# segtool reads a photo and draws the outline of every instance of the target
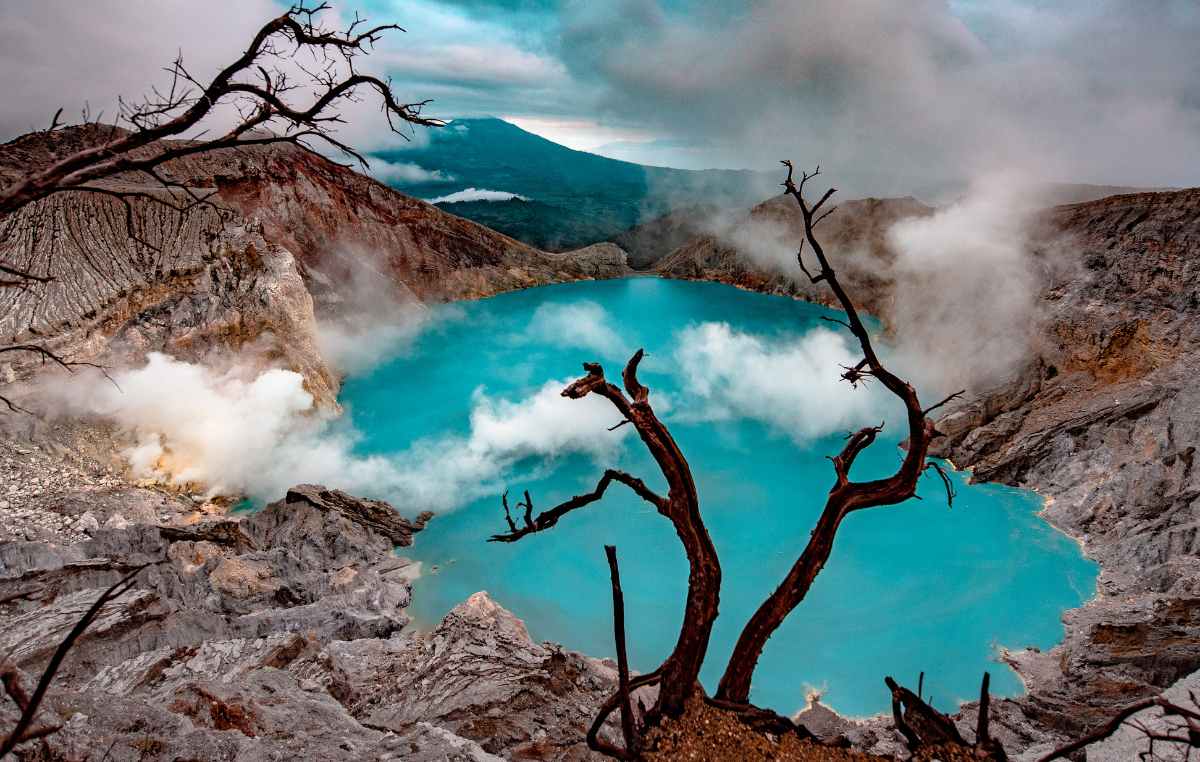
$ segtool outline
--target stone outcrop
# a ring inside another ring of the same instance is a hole
[[[391,507],[308,484],[289,491],[288,498],[245,518],[219,518],[191,525],[142,523],[95,530],[86,541],[68,546],[42,542],[0,543],[0,651],[21,669],[30,686],[59,640],[103,590],[138,564],[147,563],[132,591],[106,606],[64,663],[40,719],[64,726],[48,740],[53,759],[76,759],[105,754],[109,760],[278,760],[295,754],[311,760],[370,759],[467,760],[589,758],[581,739],[596,705],[614,689],[614,666],[532,640],[519,620],[481,592],[454,609],[434,631],[422,634],[405,625],[415,564],[393,553],[397,532],[406,543],[420,526],[380,523],[380,512]],[[12,704],[0,706],[0,724],[13,721]]]
[[[319,509],[323,514],[336,513],[355,524],[366,527],[389,540],[396,546],[410,546],[415,532],[420,531],[433,516],[433,512],[423,512],[414,520],[403,518],[388,502],[354,497],[339,490],[331,490],[319,485],[304,484],[295,486],[287,491],[284,502],[288,504],[304,503]],[[297,544],[309,541],[310,534],[305,527],[297,526],[292,516],[288,515],[285,520],[280,517],[286,529],[296,535],[294,539]],[[342,538],[333,538],[335,542],[343,542]]]

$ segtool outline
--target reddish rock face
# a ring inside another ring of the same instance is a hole
[[[302,372],[308,388],[321,403],[333,406],[338,382],[316,347],[314,321],[357,306],[351,284],[363,268],[393,293],[430,301],[478,297],[512,289],[582,278],[612,277],[628,272],[623,252],[609,244],[561,254],[543,252],[392,190],[360,174],[291,145],[273,145],[192,156],[167,165],[169,175],[196,189],[217,191],[215,208],[203,206],[181,215],[141,199],[133,201],[140,243],[129,236],[124,207],[116,200],[88,194],[64,194],[41,201],[0,220],[0,258],[56,278],[43,288],[0,290],[0,338],[42,342],[76,359],[121,363],[157,349],[187,360],[251,346],[268,362]],[[108,128],[87,127],[26,136],[0,147],[0,181],[5,182],[71,151],[108,138]],[[112,185],[145,184],[141,178],[114,178]],[[151,193],[168,193],[158,186],[146,186]],[[31,369],[15,366],[16,375]]]

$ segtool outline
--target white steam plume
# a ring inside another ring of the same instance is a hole
[[[130,431],[136,443],[124,453],[135,475],[180,484],[201,484],[211,494],[245,494],[261,500],[278,499],[288,487],[301,482],[314,482],[387,499],[403,512],[451,510],[486,494],[497,492],[517,469],[539,469],[555,458],[579,452],[606,461],[623,442],[624,429],[599,437],[613,422],[614,414],[608,402],[594,397],[570,401],[559,394],[566,382],[549,382],[526,399],[515,401],[492,398],[481,388],[473,394],[469,433],[424,439],[394,456],[362,456],[354,450],[360,435],[350,427],[314,414],[313,401],[299,374],[277,368],[256,373],[241,365],[220,371],[153,353],[145,366],[112,374],[119,388],[98,377],[81,374],[45,391],[65,413],[111,420]]]
[[[844,337],[826,329],[814,329],[797,338],[771,340],[735,330],[725,323],[708,322],[682,330],[675,354],[687,394],[695,397],[694,403],[685,400],[678,405],[677,419],[692,416],[704,420],[725,420],[744,417],[764,422],[800,443],[878,421],[885,404],[871,387],[854,389],[840,379],[841,366],[857,364],[859,357]]]
[[[431,204],[443,203],[447,204],[478,201],[493,202],[500,202],[514,200],[528,201],[529,199],[518,194],[510,192],[469,187],[463,190],[455,192],[429,200]]]
[[[370,157],[369,174],[377,180],[385,183],[408,184],[453,182],[455,177],[438,169],[430,170],[411,162],[391,162],[375,157]]]
[[[598,303],[587,300],[567,304],[549,303],[541,305],[535,312],[526,331],[526,338],[533,341],[567,347],[587,349],[607,358],[627,359],[631,351],[613,326],[608,312]]]
[[[896,338],[899,364],[923,384],[975,388],[1002,380],[1028,357],[1031,339],[1037,325],[1038,277],[1030,259],[1028,232],[1031,217],[1039,201],[1029,190],[1032,184],[1012,174],[986,176],[974,182],[966,196],[927,217],[908,218],[895,224],[887,235],[897,257],[893,267],[896,291],[891,317]]]
[[[442,321],[457,319],[463,313],[455,307],[442,307],[435,313],[419,301],[404,284],[395,280],[386,264],[378,261],[379,257],[372,252],[351,248],[342,248],[330,260],[338,274],[336,296],[321,312],[317,326],[317,343],[322,356],[338,373],[358,375],[407,352],[420,334]]]

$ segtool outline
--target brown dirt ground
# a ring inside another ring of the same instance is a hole
[[[893,759],[853,750],[824,746],[792,736],[777,737],[764,735],[748,727],[733,714],[711,706],[701,698],[695,698],[683,716],[675,720],[667,720],[647,734],[643,756],[649,762],[675,762],[687,760],[698,762],[734,760],[741,762],[876,762]],[[979,762],[972,749],[947,745],[921,748],[913,757],[913,762]]]
[[[868,762],[885,758],[845,749],[826,747],[791,736],[776,738],[758,733],[743,723],[734,714],[715,708],[697,697],[689,706],[687,711],[678,719],[666,721],[650,731],[646,739],[645,758],[651,762],[730,760],[750,762],[765,762],[772,760],[806,762]]]

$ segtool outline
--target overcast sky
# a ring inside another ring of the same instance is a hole
[[[897,187],[940,181],[1013,166],[1049,179],[1140,185],[1200,185],[1200,2],[1193,0],[456,0],[366,0],[336,3],[337,13],[399,23],[409,31],[390,37],[364,67],[391,76],[402,96],[434,99],[433,112],[444,117],[497,115],[573,147],[649,163],[691,167],[771,167],[782,156],[850,175],[892,178]],[[211,0],[205,3],[150,0],[6,0],[0,4],[0,64],[5,72],[0,130],[5,139],[47,122],[55,109],[110,108],[114,94],[135,95],[162,78],[161,68],[181,49],[194,73],[208,73],[240,52],[255,28],[282,8],[269,0]],[[347,135],[369,149],[386,141],[375,107],[356,109]]]

